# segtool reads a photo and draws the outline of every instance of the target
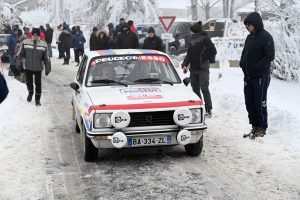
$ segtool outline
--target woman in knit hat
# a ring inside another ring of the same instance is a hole
[[[190,73],[191,85],[194,92],[198,95],[201,100],[202,98],[200,91],[201,90],[204,97],[206,112],[207,116],[210,117],[212,116],[212,104],[211,97],[209,89],[209,69],[210,65],[209,58],[216,55],[217,52],[215,47],[209,37],[207,37],[207,33],[202,30],[202,22],[200,21],[190,27],[192,37],[192,41],[189,45],[188,51],[183,63],[182,64],[183,73],[187,73],[187,67],[190,63]]]

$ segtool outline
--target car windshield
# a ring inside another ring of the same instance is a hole
[[[124,86],[140,84],[166,84],[170,85],[182,83],[175,69],[169,59],[169,58],[163,55],[127,55],[125,56],[119,56],[97,57],[91,60],[87,74],[86,81],[86,87],[93,87],[113,85],[124,85]]]

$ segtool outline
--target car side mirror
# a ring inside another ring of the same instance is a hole
[[[183,82],[185,86],[188,86],[189,82],[190,84],[190,79],[191,78],[187,77],[183,79]]]
[[[75,91],[79,93],[78,88],[79,90],[79,85],[77,83],[73,82],[71,84],[70,82],[70,87],[75,90]]]

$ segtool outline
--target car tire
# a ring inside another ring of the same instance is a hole
[[[173,55],[178,56],[178,52],[176,47],[175,46],[171,46],[170,49],[170,55]]]
[[[80,133],[80,128],[78,124],[77,119],[75,119],[75,123],[76,123],[75,127],[75,131],[78,133]]]
[[[98,148],[95,147],[92,142],[90,138],[87,137],[86,133],[86,129],[83,125],[82,130],[83,130],[81,135],[82,139],[83,148],[84,156],[84,160],[87,162],[92,162],[97,160],[98,156]]]
[[[200,139],[197,143],[189,144],[185,145],[185,147],[186,153],[190,156],[197,156],[201,154],[203,147],[203,134]]]

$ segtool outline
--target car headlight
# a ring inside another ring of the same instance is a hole
[[[201,121],[201,110],[199,109],[190,109],[190,110],[192,114],[192,119],[190,123],[200,123]]]
[[[94,124],[95,128],[107,128],[111,127],[111,114],[95,114],[94,117]]]

